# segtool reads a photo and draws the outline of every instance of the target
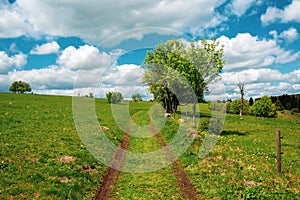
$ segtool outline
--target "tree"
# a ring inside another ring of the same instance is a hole
[[[245,92],[244,91],[245,87],[244,89],[244,82],[239,82],[238,85],[241,96],[240,107],[240,116],[244,115],[243,114],[243,112],[244,98]]]
[[[271,98],[267,96],[263,96],[260,100],[256,100],[252,107],[250,109],[250,114],[253,115],[263,117],[276,117],[277,113],[276,112],[276,108],[274,104],[272,104]]]
[[[275,103],[276,110],[280,111],[284,110],[284,108],[280,100],[279,99],[278,97]]]
[[[26,92],[31,92],[32,90],[29,83],[22,81],[16,81],[14,82],[13,82],[9,89],[9,91],[12,91],[14,93],[20,93],[22,94]]]
[[[106,96],[108,103],[118,104],[119,103],[123,100],[123,97],[121,93],[119,92],[110,92],[106,93]]]
[[[249,102],[249,106],[252,106],[254,103],[254,101],[252,97],[250,97]]]
[[[287,110],[291,110],[292,106],[293,105],[289,102],[287,102],[285,107]]]
[[[136,101],[134,102],[141,101],[142,101],[142,98],[140,94],[138,93],[136,94],[134,94],[131,96],[132,100]]]
[[[233,101],[232,100],[230,107],[229,112],[233,114],[238,114],[242,111],[240,110],[241,108],[241,99],[237,99]],[[242,113],[245,114],[247,114],[249,110],[249,102],[246,100],[244,100]]]
[[[163,44],[159,44],[154,50],[148,51],[144,61],[143,66],[146,70],[143,78],[143,82],[149,84],[149,92],[153,94],[156,101],[161,101],[167,112],[175,112],[180,102],[183,103],[193,103],[194,117],[196,110],[196,103],[204,101],[204,92],[207,91],[207,85],[217,77],[221,71],[225,62],[222,58],[223,54],[223,47],[215,40],[208,42],[202,39],[201,43],[197,42],[185,43],[183,41],[171,40]],[[192,92],[189,88],[192,88]]]

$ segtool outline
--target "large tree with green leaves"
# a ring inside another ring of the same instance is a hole
[[[142,101],[142,96],[138,93],[134,94],[131,96],[131,97],[133,101],[137,102],[138,101]]]
[[[108,103],[111,103],[116,104],[120,103],[123,99],[122,93],[118,92],[108,92],[107,91],[106,96]]]
[[[165,109],[168,112],[176,111],[179,104],[179,102],[190,103],[194,103],[194,114],[196,109],[196,103],[200,102],[204,100],[204,94],[207,89],[207,85],[217,77],[221,71],[225,62],[223,59],[223,47],[216,40],[208,41],[204,39],[197,42],[187,42],[176,40],[170,40],[165,43],[157,45],[155,49],[148,51],[144,61],[143,66],[146,70],[143,78],[143,82],[149,84],[149,92],[154,95],[155,100],[162,102]],[[191,87],[195,95],[187,94],[192,92],[187,88]],[[177,97],[181,97],[180,101]]]
[[[32,90],[29,83],[22,81],[16,81],[14,82],[13,82],[9,89],[9,91],[13,92],[14,93],[20,93],[22,94],[26,92],[31,92]]]
[[[255,102],[251,108],[250,109],[250,114],[253,115],[261,117],[270,117],[272,118],[277,116],[276,107],[272,102],[271,98],[267,96],[264,96],[260,99],[255,101]]]

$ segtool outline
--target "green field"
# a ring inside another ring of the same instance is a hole
[[[101,178],[107,168],[87,151],[80,139],[75,128],[72,110],[72,97],[0,93],[0,143],[1,147],[0,172],[0,199],[92,199],[101,182]],[[201,138],[196,140],[180,159],[182,166],[199,193],[199,199],[300,199],[300,116],[296,114],[292,115],[287,111],[280,113],[277,118],[272,119],[247,116],[227,115],[223,131],[213,151],[203,159],[198,159],[198,152],[206,134],[205,125],[211,113],[205,103],[200,105],[201,114],[199,132]],[[183,199],[182,195],[177,186],[177,181],[172,172],[172,166],[170,165],[162,169],[151,172],[130,174],[132,173],[121,172],[111,195],[111,199]],[[104,99],[95,99],[97,118],[101,126],[110,127],[105,133],[115,145],[118,145],[125,133],[119,129],[112,116],[110,106]],[[149,123],[148,110],[153,104],[149,102],[130,102],[129,113],[135,115],[134,120],[137,124],[145,125]],[[134,152],[149,152],[160,148],[159,142],[153,137],[142,139],[132,137],[128,150]],[[282,142],[282,173],[276,173],[276,151],[275,132],[279,128],[283,137]],[[167,141],[171,141],[173,136],[177,129],[179,115],[175,118],[167,118],[166,126],[162,129],[161,134]],[[64,156],[71,156],[76,159],[68,163],[61,161]]]

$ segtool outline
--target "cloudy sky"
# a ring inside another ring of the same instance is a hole
[[[22,80],[30,83],[35,93],[67,95],[94,93],[97,97],[103,97],[107,91],[115,90],[122,91],[125,97],[135,93],[142,93],[145,98],[149,98],[146,86],[140,83],[144,72],[140,66],[147,50],[153,48],[159,43],[171,39],[195,39],[203,37],[209,38],[216,37],[219,42],[225,45],[225,56],[226,64],[221,75],[225,90],[225,98],[235,98],[239,97],[237,82],[244,82],[246,89],[246,97],[259,97],[263,95],[276,95],[300,93],[300,0],[159,0],[147,1],[129,0],[123,1],[109,0],[67,0],[63,1],[43,0],[0,0],[0,91],[7,91],[13,81]]]

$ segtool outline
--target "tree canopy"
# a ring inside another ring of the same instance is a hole
[[[106,97],[108,102],[111,103],[116,104],[120,103],[123,99],[123,97],[121,93],[119,92],[108,92],[107,94],[106,92]]]
[[[216,40],[210,41],[202,40],[198,42],[187,42],[176,40],[170,40],[165,43],[157,45],[155,49],[148,51],[144,61],[143,66],[146,70],[143,78],[143,82],[149,84],[149,92],[153,94],[155,100],[163,103],[163,105],[167,112],[173,112],[177,110],[177,106],[181,103],[193,103],[195,104],[204,100],[204,94],[207,89],[207,85],[217,77],[221,71],[225,62],[222,58],[223,56],[223,47]]]
[[[272,104],[271,98],[267,96],[263,96],[262,98],[254,102],[253,106],[251,106],[250,110],[250,114],[253,115],[263,117],[276,117],[277,113],[276,112],[276,108],[274,104]]]
[[[142,101],[142,98],[140,94],[138,93],[134,94],[131,96],[131,97],[133,101],[137,102],[138,101]]]
[[[9,89],[9,91],[13,92],[14,93],[20,93],[22,94],[26,92],[31,92],[32,90],[29,83],[22,81],[16,81],[14,82],[13,82]]]

